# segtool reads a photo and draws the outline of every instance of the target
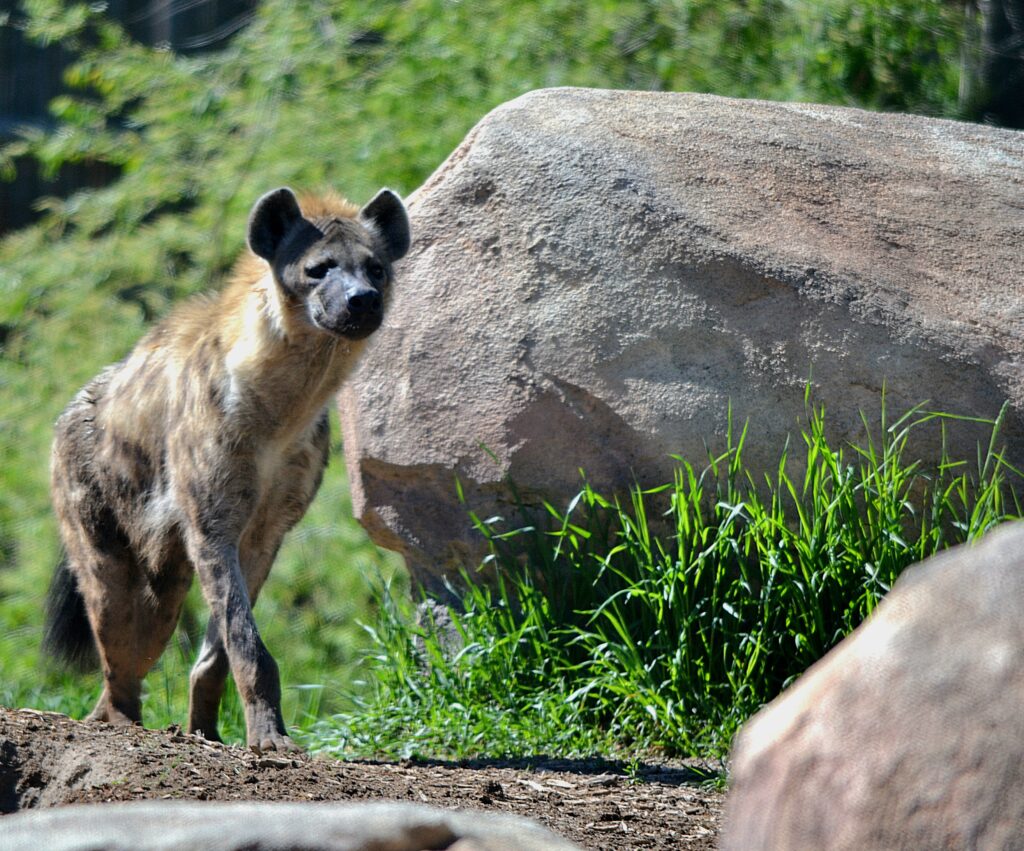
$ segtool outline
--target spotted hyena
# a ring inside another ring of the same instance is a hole
[[[336,197],[298,198],[285,187],[261,196],[249,214],[247,251],[222,293],[186,302],[151,330],[124,360],[104,370],[80,391],[58,420],[52,456],[52,497],[67,556],[55,574],[47,610],[47,649],[71,662],[84,660],[97,649],[105,686],[90,718],[116,723],[141,723],[140,682],[160,656],[173,631],[195,570],[211,612],[205,638],[190,678],[188,729],[216,741],[218,709],[228,671],[232,672],[244,706],[249,746],[261,750],[294,748],[281,718],[279,672],[257,629],[251,610],[286,532],[304,515],[319,486],[328,456],[329,432],[327,404],[355,363],[367,337],[380,326],[392,279],[392,264],[409,250],[410,230],[405,207],[397,195],[386,188],[360,209]]]

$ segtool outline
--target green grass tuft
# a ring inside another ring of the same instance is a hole
[[[324,749],[338,753],[467,757],[661,750],[672,755],[723,755],[739,725],[858,625],[872,611],[904,568],[946,547],[975,539],[999,523],[1021,516],[1019,477],[998,452],[1000,415],[973,471],[945,456],[933,470],[910,458],[910,438],[927,422],[954,429],[959,418],[913,409],[890,424],[883,404],[879,434],[861,446],[833,447],[826,441],[825,410],[810,406],[798,464],[787,446],[773,475],[758,479],[743,465],[746,426],[737,435],[730,424],[726,450],[699,469],[681,458],[672,483],[649,489],[634,488],[626,500],[606,498],[587,484],[564,510],[546,504],[547,522],[510,527],[501,518],[473,519],[490,544],[487,575],[462,575],[461,608],[441,607],[452,627],[439,629],[430,617],[420,620],[383,585],[379,622],[368,630],[375,648],[366,661],[368,689],[355,708],[315,728]]]

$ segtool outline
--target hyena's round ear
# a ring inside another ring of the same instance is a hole
[[[266,193],[255,202],[249,217],[247,238],[249,246],[255,254],[269,261],[273,259],[282,241],[293,226],[303,218],[296,196],[288,187],[282,187]]]
[[[399,196],[390,189],[383,188],[359,212],[359,220],[373,232],[379,236],[390,261],[395,261],[407,254],[411,241],[411,230],[408,215],[404,204]]]

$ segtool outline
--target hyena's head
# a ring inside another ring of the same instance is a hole
[[[410,226],[405,207],[398,195],[388,189],[382,189],[367,204],[352,215],[305,218],[294,193],[289,188],[279,188],[264,195],[255,204],[249,217],[248,242],[253,252],[270,264],[275,280],[287,299],[304,307],[307,318],[317,329],[350,339],[361,339],[376,330],[382,322],[384,303],[392,276],[392,263],[404,256],[410,246]]]

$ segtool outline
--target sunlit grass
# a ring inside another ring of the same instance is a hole
[[[356,708],[316,728],[325,748],[335,753],[470,756],[652,751],[703,756],[723,754],[740,724],[858,625],[874,608],[904,568],[950,545],[974,540],[997,524],[1021,516],[1021,476],[1004,463],[998,450],[1000,421],[991,423],[991,441],[972,465],[946,458],[930,469],[908,453],[914,431],[924,427],[957,428],[958,419],[915,409],[891,422],[882,416],[864,445],[839,447],[828,444],[824,410],[811,407],[799,450],[784,448],[774,474],[757,478],[743,463],[747,428],[729,432],[727,449],[698,467],[680,458],[673,482],[649,489],[636,488],[624,501],[604,497],[588,485],[565,507],[545,506],[546,522],[517,526],[500,518],[474,519],[491,544],[490,585],[479,575],[463,575],[462,608],[443,608],[452,626],[438,630],[430,617],[419,620],[385,584],[378,622],[368,629],[374,643],[365,677],[370,687]]]

